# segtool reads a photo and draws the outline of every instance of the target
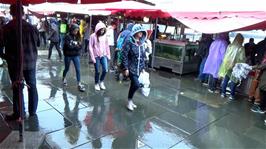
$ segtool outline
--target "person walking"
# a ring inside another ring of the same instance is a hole
[[[79,30],[79,26],[76,24],[72,24],[70,28],[69,32],[65,37],[64,45],[63,48],[64,58],[65,68],[63,72],[63,83],[66,87],[67,83],[66,76],[70,66],[71,60],[74,64],[75,70],[76,72],[76,76],[78,88],[79,91],[84,92],[85,90],[84,86],[81,84],[80,71],[80,54],[82,47],[80,40],[79,33],[78,35]]]
[[[88,54],[88,49],[90,34],[90,27],[88,23],[86,23],[85,31],[84,36],[84,48],[83,53],[84,51],[84,56],[87,56]]]
[[[100,22],[96,24],[95,31],[90,37],[89,47],[90,55],[91,59],[94,64],[95,68],[95,90],[98,91],[102,89],[103,90],[107,89],[106,88],[104,84],[104,80],[107,72],[108,70],[108,60],[110,60],[110,50],[108,42],[106,35],[106,27],[104,23]],[[102,71],[101,78],[99,72],[100,64],[102,65]]]
[[[142,71],[144,71],[145,65],[146,48],[145,50],[144,45],[147,37],[147,33],[145,29],[139,24],[135,24],[132,29],[131,36],[126,41],[124,47],[122,51],[122,66],[124,71],[124,75],[129,77],[131,81],[130,87],[129,89],[128,98],[127,109],[131,111],[138,107],[133,103],[133,97],[135,93],[141,86],[138,80],[139,76]]]
[[[46,32],[47,28],[46,27],[45,20],[41,19],[40,19],[38,24],[37,27],[38,31],[39,29],[40,39],[42,39],[44,47],[46,47],[46,42],[47,44],[46,39]]]
[[[122,67],[122,53],[125,42],[130,36],[132,28],[134,25],[133,23],[129,23],[124,31],[121,32],[118,37],[117,40],[115,55],[115,64],[116,74],[115,74],[118,81],[121,82],[122,82],[123,79],[125,79],[127,78],[123,76]]]
[[[58,28],[56,24],[54,23],[51,24],[51,29],[50,34],[48,39],[50,40],[50,43],[48,56],[49,61],[51,59],[52,51],[53,47],[55,46],[59,56],[60,60],[62,60],[62,54],[60,50],[59,44],[60,38]]]
[[[12,87],[13,91],[13,114],[5,116],[5,120],[17,120],[20,116],[20,114],[25,117],[25,109],[24,105],[23,92],[21,87],[20,89],[18,84],[17,86],[17,79],[20,75],[17,69],[16,69],[19,62],[19,57],[17,53],[21,50],[17,48],[16,41],[17,43],[18,38],[16,30],[17,26],[16,24],[18,18],[16,18],[17,8],[17,4],[12,4],[10,7],[10,13],[14,19],[7,24],[2,28],[1,35],[5,38],[1,38],[0,45],[0,49],[5,48],[5,53],[3,56],[7,62],[8,66],[8,70],[11,81],[13,85]],[[38,105],[38,93],[36,85],[36,71],[37,51],[37,47],[40,46],[39,34],[37,28],[27,22],[22,18],[22,45],[24,54],[23,69],[23,76],[28,87],[28,95],[29,103],[28,108],[29,116],[36,116],[36,113]],[[22,97],[22,105],[20,105],[19,97]],[[22,8],[22,14],[24,14],[23,7]]]

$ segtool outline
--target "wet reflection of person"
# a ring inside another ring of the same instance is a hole
[[[130,124],[134,123],[135,119],[136,118],[132,115],[128,115],[130,116],[126,116],[126,120],[124,128],[123,128],[125,132],[120,134],[117,136],[116,137],[112,143],[112,147],[113,149],[122,148],[133,148],[131,149],[139,148],[138,145],[138,138],[140,135],[141,137],[144,132],[144,128],[146,123],[145,121],[138,123],[135,124],[129,127]]]
[[[61,72],[62,66],[58,66],[56,69],[56,70],[55,74],[56,73],[54,76],[53,69],[52,65],[49,64],[49,70],[50,80],[52,81],[57,79],[57,74],[59,74]],[[54,98],[56,94],[59,89],[60,88],[51,85],[51,89],[49,99]]]
[[[124,112],[124,109],[116,105],[118,105],[118,104],[114,102],[111,105],[113,113],[117,113],[113,115],[114,126],[115,125],[117,129],[116,133],[114,133],[114,138],[115,138],[112,143],[112,147],[113,149],[122,148],[139,148],[137,140],[139,137],[143,136],[145,129],[149,127],[150,126],[145,126],[148,124],[145,120],[141,122],[135,123],[135,122],[136,118],[141,119],[145,119],[145,110],[143,109],[141,109],[137,111],[133,114],[129,112]],[[134,122],[134,125],[131,124],[133,124]]]
[[[68,100],[67,95],[64,91],[63,96],[63,98],[65,103],[64,114],[65,116],[64,121],[65,127],[68,127],[65,130],[65,134],[67,137],[69,143],[72,144],[76,144],[79,139],[81,128],[82,127],[81,123],[78,119],[79,110],[78,107],[80,102],[80,98],[78,95],[77,97],[74,108],[71,111],[70,109]],[[69,119],[72,123],[72,126],[69,126]]]
[[[98,98],[97,101],[93,100],[92,105],[93,105],[93,109],[91,117],[91,121],[90,121],[86,124],[87,126],[88,133],[90,134],[92,138],[97,138],[101,136],[104,132],[103,131],[105,116],[106,108],[104,104],[104,98],[102,97],[100,98]],[[86,119],[89,119],[87,114]],[[96,143],[95,141],[94,143]],[[99,144],[98,142],[97,144]]]
[[[130,149],[132,148],[133,149],[137,148],[137,140],[138,136],[136,132],[137,131],[135,131],[132,129],[128,129],[127,133],[124,135],[119,136],[114,139],[112,143],[112,149],[124,148],[128,148],[126,149],[130,148]]]

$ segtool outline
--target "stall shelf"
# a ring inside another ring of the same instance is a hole
[[[183,74],[189,73],[196,72],[198,68],[199,59],[196,55],[195,52],[196,52],[198,48],[198,44],[179,41],[173,40],[157,40],[155,43],[155,47],[154,66],[156,68],[162,68],[162,67],[170,69],[174,72],[182,75]]]

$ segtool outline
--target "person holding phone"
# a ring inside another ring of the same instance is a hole
[[[64,44],[63,48],[64,58],[65,68],[63,74],[63,83],[66,87],[67,84],[66,75],[69,70],[70,65],[71,61],[73,61],[76,72],[76,76],[78,88],[79,91],[84,92],[85,90],[84,86],[81,84],[80,80],[80,52],[82,48],[81,42],[80,41],[79,30],[79,26],[76,24],[72,24],[70,28],[69,32],[66,36],[64,40]]]

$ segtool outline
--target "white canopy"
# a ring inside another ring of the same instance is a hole
[[[48,14],[52,12],[58,12],[75,13],[79,14],[96,15],[110,15],[111,13],[111,11],[105,10],[91,10],[87,9],[87,5],[79,4],[60,3],[45,3],[41,4],[31,5],[27,9],[33,12],[44,14]]]

